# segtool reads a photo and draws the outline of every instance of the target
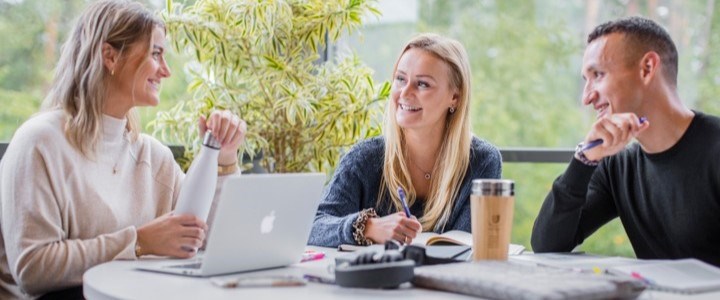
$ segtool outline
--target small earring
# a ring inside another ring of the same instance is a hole
[[[450,114],[454,114],[455,110],[455,107],[451,107],[450,106],[449,111]]]
[[[111,70],[111,76],[114,76],[114,70],[115,69]]]

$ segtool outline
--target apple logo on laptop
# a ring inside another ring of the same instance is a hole
[[[262,234],[267,234],[271,232],[272,231],[275,218],[275,212],[273,209],[270,214],[264,217],[263,218],[261,222],[260,230]]]

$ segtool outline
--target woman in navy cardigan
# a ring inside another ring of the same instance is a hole
[[[411,40],[404,48],[394,68],[391,98],[386,107],[383,136],[358,143],[342,158],[332,180],[325,191],[314,222],[309,244],[332,247],[342,244],[366,245],[394,240],[410,244],[420,231],[432,231],[440,233],[451,230],[470,231],[470,197],[472,180],[480,178],[499,178],[501,174],[501,156],[496,147],[471,135],[469,109],[471,85],[471,73],[466,51],[460,42],[434,34],[423,34]],[[411,216],[406,215],[398,191],[399,187],[404,190]]]

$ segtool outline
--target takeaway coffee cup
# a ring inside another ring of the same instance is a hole
[[[514,182],[511,180],[489,179],[477,179],[473,180],[471,200],[471,221],[473,241],[473,260],[507,260],[512,226],[514,203]]]

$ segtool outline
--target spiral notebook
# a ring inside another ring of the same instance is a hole
[[[620,274],[642,279],[648,284],[650,289],[655,290],[689,294],[720,290],[720,268],[708,264],[696,259],[683,259],[679,260],[669,260],[647,261],[647,263],[618,266],[608,268],[608,272],[616,274]]]

